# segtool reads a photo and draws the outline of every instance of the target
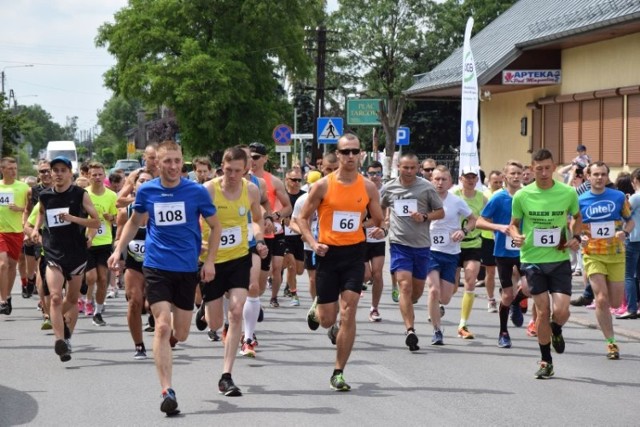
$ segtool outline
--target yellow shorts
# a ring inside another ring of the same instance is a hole
[[[594,274],[601,274],[607,277],[608,282],[624,282],[625,278],[625,264],[624,255],[623,253],[622,258],[617,255],[584,255],[583,256],[583,263],[587,278]]]

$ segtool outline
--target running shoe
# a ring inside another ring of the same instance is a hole
[[[537,330],[536,325],[534,320],[532,318],[529,323],[526,331],[527,335],[531,337],[536,337],[537,335]]]
[[[173,331],[172,333],[169,340],[170,346],[172,349],[175,348],[178,342],[178,339],[173,335]]]
[[[155,330],[155,319],[152,314],[148,316],[148,321],[145,327],[144,331],[147,332],[154,332]]]
[[[548,362],[542,361],[540,362],[539,363],[539,369],[536,371],[535,376],[536,379],[546,379],[550,378],[554,375],[553,364]]]
[[[28,293],[26,285],[25,284],[22,288],[21,294],[22,298],[27,299],[31,297],[32,296]]]
[[[307,319],[308,327],[312,330],[317,330],[319,326],[319,323],[317,319],[316,312],[316,301],[314,298],[314,301],[312,305],[307,314]]]
[[[397,287],[395,287],[392,289],[391,296],[393,302],[398,303],[399,301],[399,291]]]
[[[66,341],[66,340],[61,339],[57,339],[55,343],[54,349],[56,354],[59,356],[61,361],[64,362],[71,360],[71,353]]]
[[[36,294],[36,282],[35,277],[32,279],[27,279],[26,291],[29,299],[35,292]]]
[[[616,315],[616,319],[636,319],[638,318],[638,314],[635,312],[629,312],[627,311],[620,315]]]
[[[257,321],[259,323],[263,321],[264,319],[264,311],[261,305],[260,308],[259,315]]]
[[[251,339],[247,339],[244,343],[243,342],[239,355],[251,358],[255,358],[256,354],[255,347]]]
[[[417,351],[421,348],[418,345],[418,338],[414,330],[407,330],[406,333],[405,344],[410,348],[408,349],[412,352]]]
[[[519,327],[523,326],[524,319],[521,308],[519,304],[514,304],[512,303],[510,307],[510,317],[512,322],[514,326]]]
[[[607,358],[610,360],[618,360],[620,357],[619,353],[619,349],[616,343],[609,343],[607,346],[607,350],[608,350],[607,354]]]
[[[585,306],[585,308],[590,310],[594,310],[596,309],[596,305],[595,301]]]
[[[73,351],[72,350],[71,340],[70,339],[66,339],[64,340],[67,346],[69,354],[70,352],[70,355]]]
[[[0,314],[10,315],[12,309],[8,302],[0,302]]]
[[[338,373],[340,374],[333,375],[330,380],[330,388],[336,391],[342,391],[340,392],[350,391],[351,387],[345,381],[343,373]]]
[[[202,303],[196,313],[195,318],[195,324],[198,330],[201,331],[205,330],[207,327],[207,322],[205,318],[205,305],[206,304]]]
[[[91,301],[87,301],[85,304],[85,315],[88,316],[93,316],[94,314],[95,309],[94,305]]]
[[[373,308],[375,309],[371,309],[369,315],[369,321],[372,322],[380,322],[382,319],[377,308]]]
[[[269,276],[267,279],[267,289],[272,289],[272,278]]]
[[[85,307],[85,301],[80,298],[79,297],[77,304],[78,309],[78,313],[84,313]]]
[[[565,349],[565,342],[562,334],[561,332],[557,335],[552,333],[552,338],[551,342],[554,349],[558,354],[560,354],[564,353]]]
[[[296,295],[295,295],[291,297],[291,302],[290,300],[289,306],[295,307],[300,305],[299,297]]]
[[[66,323],[66,321],[67,320],[63,319],[64,323],[63,325],[64,329],[64,338],[65,340],[69,340],[71,337],[71,332],[69,328]]]
[[[292,295],[289,284],[287,283],[285,286],[284,290],[283,288],[283,296],[286,297],[291,297]]]
[[[277,298],[271,298],[270,302],[270,306],[273,308],[278,308],[280,306]]]
[[[439,309],[440,307],[440,314],[442,318],[445,314],[445,309],[444,305],[440,304]]]
[[[498,347],[503,348],[511,348],[512,345],[510,337],[508,333],[509,332],[504,332],[500,334],[498,341]]]
[[[339,330],[339,326],[336,323],[329,328],[327,334],[330,340],[333,345],[336,345],[337,335]]]
[[[522,312],[524,314],[526,314],[528,310],[528,298],[525,298],[521,300],[519,304]]]
[[[580,295],[580,296],[570,301],[570,305],[575,306],[586,306],[590,305],[593,301],[593,299],[590,299],[583,296],[585,295]]]
[[[106,322],[103,319],[101,313],[96,313],[93,317],[93,324],[97,326],[106,326]]]
[[[112,299],[116,298],[116,294],[114,290],[115,289],[110,289],[107,293],[106,298],[108,299]]]
[[[134,359],[137,360],[143,360],[147,358],[146,350],[144,346],[145,345],[137,345],[136,347],[135,345],[135,350]]]
[[[627,308],[626,305],[622,305],[616,309],[611,313],[617,317],[627,312]]]
[[[45,318],[41,326],[41,330],[50,330],[52,329],[52,325],[50,320],[49,318]]]
[[[178,404],[174,390],[169,388],[162,392],[162,401],[160,409],[168,416],[173,416],[179,414],[180,412],[178,409]]]
[[[443,335],[442,331],[438,330],[436,332],[435,330],[432,338],[431,345],[444,345],[443,339]]]
[[[227,323],[226,322],[223,326],[223,328],[221,336],[221,340],[223,344],[225,344],[229,327],[229,324]]]
[[[235,385],[230,375],[227,377],[221,377],[219,384],[219,392],[224,395],[230,397],[242,396],[241,390]]]
[[[473,339],[475,338],[473,334],[469,331],[467,326],[463,326],[458,328],[458,337],[460,337],[464,339]]]
[[[209,341],[216,342],[216,341],[220,341],[220,337],[217,333],[217,331],[209,329],[209,330],[207,333]]]
[[[497,308],[497,304],[495,299],[490,299],[488,302],[487,311],[490,313],[497,313],[498,309]]]
[[[361,289],[362,293],[363,292],[368,290],[368,284],[372,282],[366,282],[368,283],[363,283]]]

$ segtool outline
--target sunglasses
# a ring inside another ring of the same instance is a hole
[[[41,174],[50,174],[51,172],[51,170],[49,169],[45,169],[37,171]]]
[[[382,176],[382,172],[367,172],[367,175],[370,176]]]
[[[251,158],[254,160],[257,160],[261,158],[263,156],[259,154],[251,154]]]
[[[358,148],[354,148],[350,149],[338,149],[337,151],[341,154],[346,156],[351,155],[356,155],[360,154],[361,150]]]
[[[435,168],[423,168],[422,170],[426,172],[433,172]]]
[[[300,178],[288,178],[289,180],[297,183],[301,183],[302,181],[302,179]]]

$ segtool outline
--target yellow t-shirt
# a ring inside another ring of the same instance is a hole
[[[4,184],[3,179],[0,183],[0,233],[22,233],[23,229],[22,218],[23,212],[11,210],[8,205],[12,203],[21,208],[27,207],[27,198],[29,187],[26,183],[20,181],[16,181],[10,185]]]
[[[243,179],[241,194],[236,200],[227,200],[222,192],[221,185],[221,180],[217,179],[212,182],[215,193],[213,202],[217,209],[217,213],[222,229],[222,233],[215,263],[220,263],[240,258],[248,254],[249,250],[248,234],[247,230],[248,224],[248,216],[251,206],[248,191],[248,182]]]
[[[87,191],[94,206],[98,212],[101,223],[97,233],[93,239],[92,246],[110,245],[113,241],[112,228],[112,222],[104,220],[104,214],[117,215],[117,209],[116,205],[117,197],[116,193],[111,190],[106,188],[102,196],[91,192],[91,188],[87,186]]]

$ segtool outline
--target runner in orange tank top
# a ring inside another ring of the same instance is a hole
[[[379,201],[379,195],[375,184],[358,173],[360,146],[360,140],[354,134],[345,134],[338,140],[337,149],[339,164],[338,170],[314,184],[304,205],[298,223],[304,240],[310,244],[311,248],[318,256],[318,263],[316,275],[317,301],[315,316],[322,327],[329,329],[328,334],[331,342],[337,346],[335,368],[330,380],[331,388],[338,391],[347,391],[351,388],[344,379],[343,371],[351,352],[355,340],[356,324],[355,320],[364,274],[365,235],[361,224],[368,208],[374,228],[371,234],[377,238],[383,238],[387,232],[380,227],[383,217]],[[309,225],[309,220],[317,209],[319,220],[319,238],[315,239]],[[340,321],[337,323],[338,309],[340,313]]]

